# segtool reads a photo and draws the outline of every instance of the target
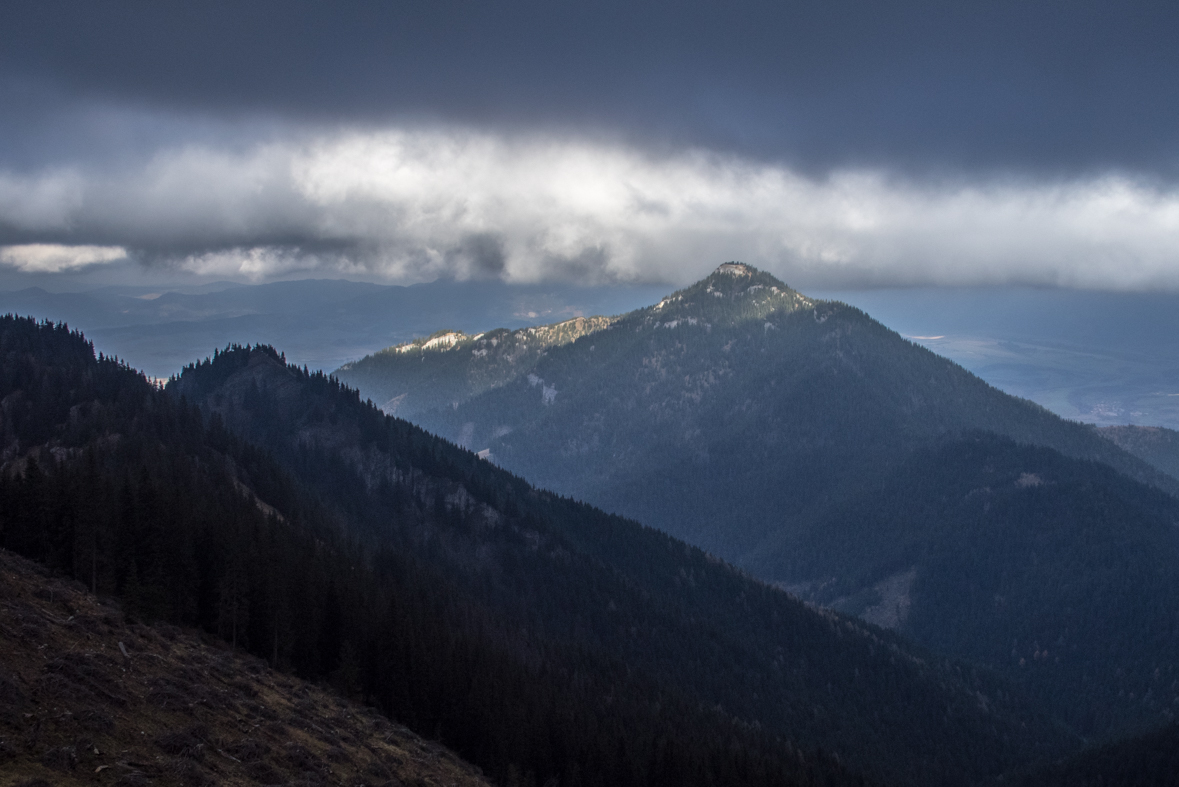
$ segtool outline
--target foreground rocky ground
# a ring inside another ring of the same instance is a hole
[[[0,787],[52,785],[213,785],[295,784],[308,785],[487,785],[479,772],[442,747],[423,740],[371,710],[274,670],[256,658],[233,653],[225,644],[203,635],[164,625],[151,626],[129,622],[116,604],[91,596],[79,583],[52,577],[39,566],[0,549]]]

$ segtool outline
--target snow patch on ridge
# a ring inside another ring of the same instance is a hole
[[[554,402],[558,392],[555,386],[546,384],[543,379],[531,372],[527,377],[528,382],[531,387],[541,386],[542,396],[542,404],[549,405]]]
[[[421,345],[423,350],[427,349],[444,348],[448,349],[458,343],[462,337],[462,334],[455,332],[451,332],[436,337],[427,341]]]
[[[1020,477],[1016,480],[1015,485],[1018,488],[1025,488],[1041,486],[1046,482],[1036,473],[1023,472]]]
[[[651,309],[654,311],[658,311],[676,301],[682,301],[682,296],[678,295],[673,296],[669,296],[663,299]]]

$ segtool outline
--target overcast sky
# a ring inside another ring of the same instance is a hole
[[[767,268],[797,286],[1032,283],[1107,289],[1179,289],[1179,3],[1069,2],[751,2],[747,3],[401,2],[70,3],[7,0],[0,9],[0,263],[5,271],[101,280],[103,270],[252,281],[311,275],[412,282],[449,277],[685,284],[731,258]]]

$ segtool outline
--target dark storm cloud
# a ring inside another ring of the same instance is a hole
[[[1174,54],[1179,4],[989,2],[634,3],[328,2],[77,3],[8,1],[0,7],[0,271],[89,276],[106,266],[258,280],[309,273],[404,281],[497,277],[511,281],[690,281],[727,259],[744,259],[801,285],[1026,283],[1119,288],[1179,287],[1179,56]]]
[[[505,250],[505,241],[501,236],[490,233],[475,233],[463,239],[458,246],[450,250],[448,262],[453,266],[457,265],[472,271],[476,276],[492,278],[501,276],[505,273],[507,256]]]
[[[928,2],[571,3],[550,1],[529,3],[419,2],[74,3],[8,2],[0,15],[0,61],[7,98],[23,93],[30,126],[10,113],[0,126],[10,156],[34,161],[47,154],[43,132],[63,102],[114,102],[191,114],[282,118],[308,124],[422,121],[464,124],[510,132],[521,127],[596,133],[644,146],[690,144],[781,161],[812,172],[847,166],[884,167],[926,175],[931,171],[1014,170],[1061,176],[1118,168],[1170,179],[1179,176],[1179,59],[1174,55],[1179,5],[1172,3],[1016,2],[960,3]],[[70,141],[81,148],[104,144],[79,135]]]

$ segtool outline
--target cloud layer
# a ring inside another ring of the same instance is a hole
[[[814,175],[855,166],[909,173],[1014,171],[1060,177],[1117,168],[1179,181],[1178,4],[1156,0],[1088,0],[1078,3],[1013,0],[808,0],[726,3],[716,0],[555,2],[540,0],[322,3],[311,0],[253,0],[243,3],[52,0],[6,0],[0,35],[0,147],[11,158],[50,159],[103,146],[103,107],[120,104],[182,115],[279,117],[291,123],[382,124],[424,119],[508,134],[521,130],[594,129],[642,144],[692,146],[782,161]],[[87,125],[74,136],[46,120],[89,102]]]
[[[494,134],[453,127],[401,128],[286,136],[248,146],[193,144],[161,149],[147,158],[111,169],[76,164],[0,175],[0,262],[30,270],[59,270],[131,256],[147,265],[169,266],[201,274],[258,280],[305,271],[416,282],[444,275],[528,280],[690,282],[724,260],[739,259],[773,271],[799,286],[1031,283],[1114,289],[1179,288],[1179,191],[1121,175],[1086,176],[1049,182],[998,178],[933,182],[901,179],[875,169],[842,168],[814,178],[780,164],[695,148],[655,154],[628,145],[557,136]]]
[[[122,248],[85,245],[37,244],[26,244],[0,247],[0,262],[13,267],[23,272],[36,273],[57,273],[126,259],[128,253]]]

